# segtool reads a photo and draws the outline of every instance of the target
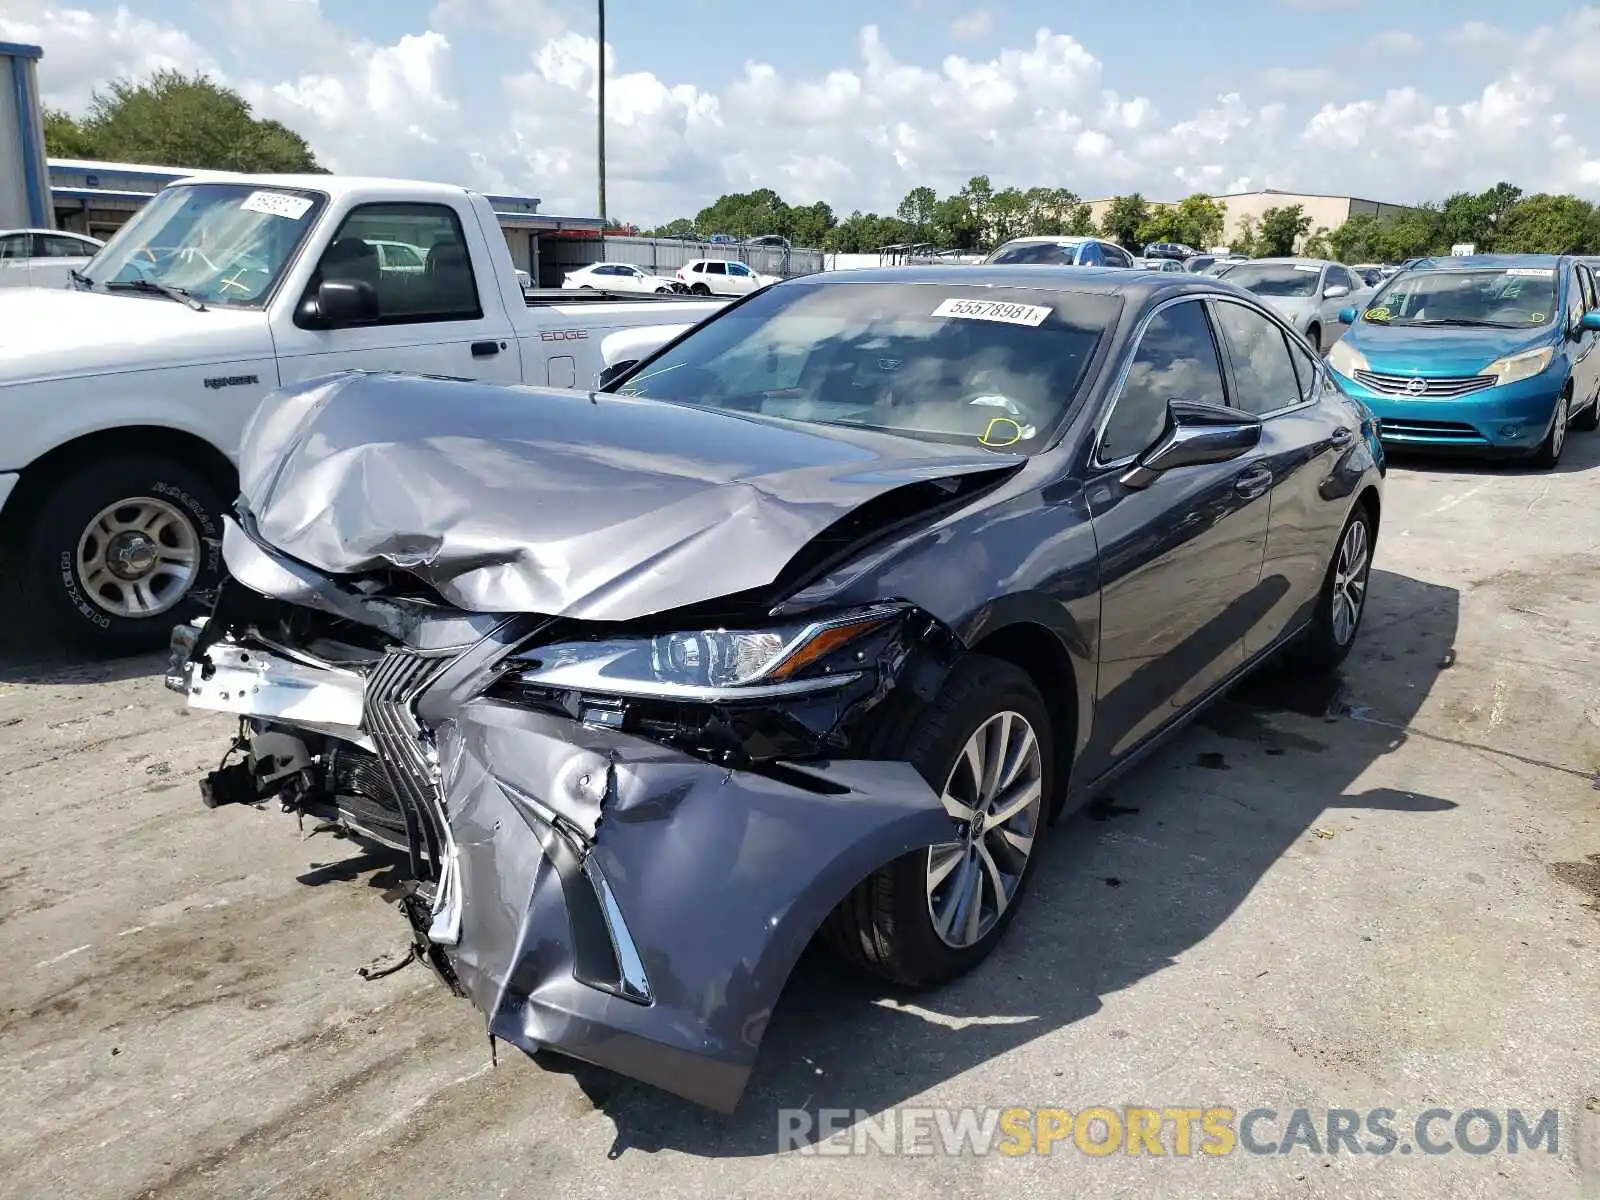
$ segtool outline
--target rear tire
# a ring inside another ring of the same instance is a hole
[[[696,283],[690,289],[692,293],[696,295],[707,296],[711,294],[709,287],[703,283]]]
[[[958,662],[938,696],[926,705],[894,706],[866,738],[870,757],[909,761],[952,810],[952,840],[946,845],[909,852],[862,881],[823,923],[824,939],[842,958],[861,969],[903,985],[928,988],[971,970],[993,952],[1020,907],[1030,880],[1055,783],[1053,732],[1045,703],[1027,675],[1009,662],[975,653]],[[967,804],[985,821],[958,823],[957,810]],[[975,776],[996,763],[988,792]],[[967,755],[972,744],[985,769],[975,772]],[[976,908],[972,922],[962,919]]]
[[[1358,504],[1342,530],[1317,601],[1316,612],[1310,627],[1286,656],[1292,666],[1313,673],[1330,673],[1341,665],[1353,647],[1364,612],[1371,571],[1374,535],[1372,514],[1365,504]]]
[[[37,614],[64,640],[100,658],[129,655],[166,647],[173,626],[198,614],[221,577],[222,497],[210,480],[192,468],[156,455],[128,455],[81,468],[63,478],[41,502],[22,541],[21,583]]]

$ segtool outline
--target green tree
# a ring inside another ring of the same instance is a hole
[[[664,224],[647,231],[644,236],[651,237],[666,237],[691,235],[695,232],[693,220],[686,218],[677,218]]]
[[[1240,219],[1235,235],[1229,243],[1230,252],[1256,257],[1258,253],[1257,223],[1253,217],[1246,215]]]
[[[934,240],[944,246],[964,250],[975,250],[982,244],[983,232],[978,215],[967,198],[959,194],[942,199],[936,207],[933,224]]]
[[[1330,235],[1328,228],[1320,226],[1306,238],[1302,251],[1306,257],[1326,259],[1335,257]]]
[[[1170,242],[1182,240],[1181,233],[1181,225],[1177,208],[1169,205],[1148,205],[1146,218],[1138,228],[1135,240],[1140,246],[1153,242]]]
[[[1091,236],[1099,232],[1095,224],[1091,206],[1086,202],[1080,201],[1070,207],[1062,229],[1063,233],[1076,236]]]
[[[1030,205],[1025,194],[1019,188],[1009,187],[993,194],[988,203],[988,232],[991,243],[996,245],[1031,232],[1029,228]]]
[[[1597,215],[1593,205],[1574,196],[1541,193],[1521,199],[1506,215],[1497,240],[1499,250],[1508,253],[1540,253],[1563,254],[1591,253],[1600,242],[1597,232]]]
[[[1257,257],[1281,257],[1294,254],[1298,243],[1311,229],[1311,219],[1304,211],[1301,205],[1296,204],[1280,208],[1270,208],[1263,212],[1256,233]]]
[[[1382,261],[1398,263],[1408,258],[1448,252],[1450,243],[1445,233],[1442,205],[1425,202],[1415,207],[1404,211],[1383,224],[1383,236],[1380,243]]]
[[[70,146],[77,155],[188,168],[256,172],[318,172],[322,171],[305,139],[277,121],[255,119],[246,101],[236,92],[200,74],[190,76],[171,69],[158,71],[143,80],[118,79],[93,95],[86,116],[74,125],[56,116],[47,132],[47,147]]]
[[[1201,251],[1205,251],[1219,242],[1224,228],[1226,212],[1223,206],[1202,193],[1195,193],[1184,199],[1175,209],[1175,240]]]
[[[1139,234],[1150,216],[1148,204],[1141,194],[1135,193],[1131,195],[1115,197],[1102,223],[1102,233],[1131,251],[1140,249]]]
[[[92,138],[72,116],[64,111],[46,108],[42,114],[46,151],[49,156],[78,159],[94,159],[102,157]]]
[[[897,217],[918,231],[918,240],[929,240],[933,235],[933,229],[937,214],[939,199],[934,189],[924,185],[911,189],[897,208]]]
[[[821,247],[830,231],[837,225],[837,219],[830,205],[823,201],[817,201],[811,205],[792,207],[788,209],[786,226],[780,231],[796,246],[811,248]]]
[[[1385,230],[1374,213],[1356,213],[1327,235],[1332,257],[1346,263],[1378,261],[1384,257]]]

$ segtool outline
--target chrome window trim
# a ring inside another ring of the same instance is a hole
[[[1116,406],[1120,402],[1135,357],[1149,326],[1158,315],[1179,304],[1191,302],[1201,303],[1203,310],[1205,301],[1212,298],[1226,298],[1223,294],[1205,291],[1186,293],[1159,302],[1144,314],[1129,341],[1130,348],[1118,368],[1116,378],[1109,395],[1095,423],[1090,461],[1090,468],[1096,470],[1108,470],[1128,465],[1138,457],[1138,452],[1112,460],[1102,460],[1100,452],[1104,431]],[[1223,367],[1220,360],[1221,350],[1218,346],[1219,370]],[[1210,318],[1208,313],[1206,319],[1209,325]]]
[[[1265,307],[1251,304],[1237,297],[1218,296],[1215,300],[1236,305],[1265,316],[1294,340],[1292,345],[1306,353],[1313,365],[1313,395],[1308,399],[1261,414],[1251,414],[1264,421],[1311,407],[1317,402],[1317,393],[1328,372],[1324,359],[1306,344],[1306,339]],[[1230,399],[1230,407],[1238,407],[1232,404]]]

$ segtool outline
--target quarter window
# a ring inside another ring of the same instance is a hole
[[[1299,403],[1302,391],[1287,341],[1281,329],[1268,318],[1240,304],[1217,302],[1212,309],[1218,330],[1229,350],[1235,385],[1232,401],[1235,406],[1255,415],[1264,415]]]
[[[480,319],[483,315],[472,265],[459,219],[454,210],[443,205],[386,203],[358,206],[344,219],[310,281],[313,289],[326,279],[368,283],[378,296],[378,324]],[[427,248],[422,271],[383,266],[378,253],[378,242],[398,242]]]
[[[1133,356],[1127,379],[1110,415],[1101,438],[1099,456],[1102,462],[1118,461],[1143,452],[1160,437],[1167,423],[1167,403],[1174,398],[1223,405],[1225,394],[1216,346],[1201,302],[1185,301],[1160,311],[1148,325]]]

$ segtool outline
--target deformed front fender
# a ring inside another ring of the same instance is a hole
[[[458,978],[488,1019],[491,1034],[529,1050],[547,1048],[617,1071],[724,1112],[734,1109],[749,1077],[770,1016],[798,956],[826,916],[864,876],[904,853],[950,838],[950,823],[939,797],[908,763],[852,760],[803,767],[817,787],[717,766],[644,739],[489,699],[467,703],[437,734],[442,780],[456,850],[462,901],[461,939],[450,953]]]

